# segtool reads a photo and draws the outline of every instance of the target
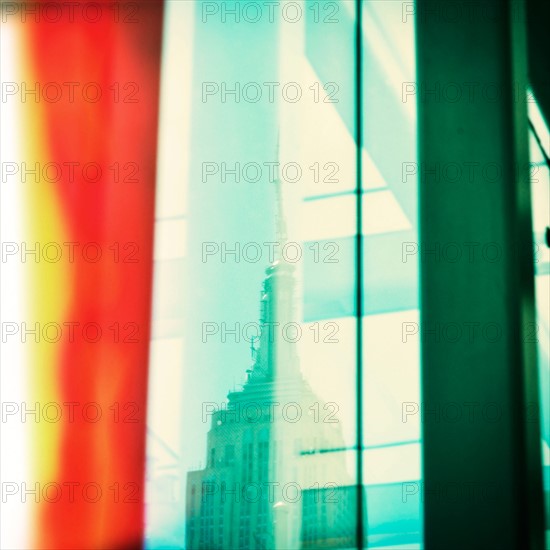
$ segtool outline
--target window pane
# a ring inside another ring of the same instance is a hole
[[[363,125],[366,168],[363,177],[364,196],[363,223],[364,244],[363,401],[364,478],[367,490],[368,546],[374,548],[419,548],[422,544],[422,499],[420,419],[420,366],[418,262],[416,119],[415,98],[405,96],[404,89],[415,80],[413,20],[404,16],[402,4],[395,2],[365,2],[363,18]]]
[[[550,135],[536,103],[529,102],[529,117],[532,127],[530,132],[531,180],[535,274],[536,326],[526,328],[524,335],[525,341],[537,345],[541,408],[540,413],[544,495],[546,510],[546,518],[547,540],[550,540],[550,407],[548,387],[550,387],[550,245],[546,232],[550,226],[550,169],[547,162],[550,154]],[[539,414],[534,409],[527,414]]]
[[[149,432],[148,548],[354,548],[356,531],[356,349],[354,236],[356,228],[355,170],[354,117],[355,88],[353,14],[349,2],[312,5],[301,2],[252,23],[252,8],[236,17],[229,8],[243,9],[239,3],[208,3],[168,2],[164,60],[161,142],[167,145],[161,164],[157,229],[151,388]],[[183,27],[192,38],[191,46],[180,41]],[[185,64],[174,52],[183,47]],[[185,186],[184,192],[174,184],[173,177]]]

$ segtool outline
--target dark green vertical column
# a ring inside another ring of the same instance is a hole
[[[417,29],[419,133],[421,296],[424,502],[426,550],[543,549],[541,450],[538,419],[538,394],[534,329],[534,291],[527,133],[527,107],[523,91],[526,85],[526,45],[523,3],[511,0],[466,2],[418,0],[416,4]]]

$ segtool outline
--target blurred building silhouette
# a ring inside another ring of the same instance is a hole
[[[205,469],[188,472],[186,502],[186,549],[246,549],[351,548],[355,535],[354,510],[355,502],[353,481],[346,468],[341,426],[330,405],[320,401],[302,376],[295,341],[282,328],[293,324],[294,267],[281,259],[277,259],[267,268],[261,296],[260,337],[252,346],[252,366],[247,372],[247,379],[241,391],[230,391],[227,402],[213,410],[207,440],[207,459]]]

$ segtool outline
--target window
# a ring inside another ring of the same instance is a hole
[[[419,402],[418,341],[402,339],[402,325],[418,320],[417,261],[413,255],[402,261],[403,242],[416,242],[416,178],[402,182],[401,164],[415,159],[415,106],[401,101],[401,82],[414,79],[414,26],[402,24],[400,8],[389,3],[366,3],[363,15],[363,76],[370,84],[362,97],[363,129],[361,204],[363,214],[362,265],[357,265],[357,193],[355,15],[353,3],[337,1],[316,6],[299,2],[303,15],[295,24],[282,17],[271,23],[267,17],[255,23],[205,15],[197,3],[167,2],[167,41],[164,52],[166,103],[161,105],[161,140],[175,139],[187,149],[173,151],[161,166],[159,224],[182,220],[158,247],[171,251],[183,239],[181,259],[159,257],[156,280],[154,338],[182,338],[179,430],[181,470],[199,480],[213,469],[230,475],[236,494],[225,493],[238,527],[237,539],[225,540],[223,546],[244,548],[309,546],[342,547],[352,545],[357,529],[357,466],[362,463],[364,526],[370,546],[421,545],[421,515],[418,495],[403,503],[402,484],[420,483],[420,440],[418,416],[402,419],[402,402]],[[190,513],[181,506],[179,515],[188,519],[174,529],[174,541],[186,540],[189,549],[206,545],[210,534],[189,538]],[[358,332],[357,274],[363,279],[362,330]],[[193,37],[192,47],[181,42],[179,22],[184,19]],[[186,188],[182,194],[168,174],[174,169]],[[208,440],[210,471],[201,467]],[[358,334],[362,340],[363,364],[357,363]],[[362,395],[362,421],[358,423],[357,395]],[[224,462],[215,461],[215,450],[225,448]],[[360,462],[356,451],[359,439],[365,445]],[[358,367],[362,372],[363,388],[357,393]],[[222,409],[228,421],[214,422]]]

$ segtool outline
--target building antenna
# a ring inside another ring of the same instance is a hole
[[[275,180],[276,216],[275,215],[276,229],[276,241],[281,248],[288,240],[286,222],[284,215],[283,202],[283,193],[280,176],[279,175],[279,169],[277,169]],[[280,163],[280,132],[279,130],[277,135],[276,156],[277,162]],[[279,254],[277,254],[278,258]]]

